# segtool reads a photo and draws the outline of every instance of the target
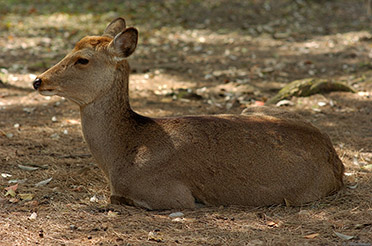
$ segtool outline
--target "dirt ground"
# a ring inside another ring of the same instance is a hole
[[[372,246],[372,45],[371,18],[367,14],[366,0],[309,1],[301,0],[208,1],[186,0],[160,1],[92,1],[0,1],[0,245],[341,245]],[[175,219],[168,216],[175,211],[149,211],[127,206],[108,205],[109,196],[107,183],[92,157],[82,137],[78,107],[63,98],[41,96],[32,90],[31,84],[34,77],[60,60],[81,37],[90,34],[101,34],[107,24],[117,16],[125,17],[129,26],[138,27],[140,34],[138,49],[129,60],[132,70],[130,85],[131,104],[136,111],[147,116],[161,116],[227,113],[238,114],[246,107],[260,105],[292,80],[314,77],[344,82],[356,89],[356,93],[337,92],[300,98],[292,98],[286,109],[299,113],[329,135],[345,167],[345,188],[335,195],[302,207],[275,206],[258,208],[238,207],[212,207],[181,211],[184,215]]]

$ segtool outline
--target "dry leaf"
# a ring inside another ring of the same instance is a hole
[[[52,176],[51,178],[38,182],[40,183],[35,184],[35,187],[43,186],[49,183],[52,179]]]
[[[162,242],[163,240],[162,235],[161,237],[160,233],[152,231],[151,230],[148,234],[148,240],[151,241]]]
[[[356,229],[361,229],[365,227],[371,226],[372,224],[372,223],[365,223],[363,224],[357,224],[353,227]]]
[[[4,188],[7,192],[6,191],[5,196],[9,196],[14,197],[16,196],[16,191],[18,187],[18,184],[15,184],[15,185]]]
[[[362,166],[362,169],[370,171],[372,171],[372,164],[367,164],[369,165]]]
[[[34,194],[28,193],[23,193],[18,195],[21,200],[28,201],[32,200],[34,198]]]
[[[80,121],[71,119],[65,121],[67,121],[67,123],[72,124],[80,124]]]
[[[39,202],[34,200],[33,201],[29,201],[25,203],[26,206],[35,207],[39,205]]]
[[[279,226],[278,224],[272,221],[266,221],[266,225],[270,227],[275,227],[275,228]]]
[[[14,197],[16,196],[16,194],[14,190],[11,189],[9,190],[5,193],[5,196],[9,196]]]
[[[309,239],[313,239],[319,236],[319,233],[313,233],[315,234],[311,234],[304,236],[304,238]]]
[[[10,199],[9,198],[9,202],[14,203],[16,203],[20,201],[20,200],[14,197]]]
[[[26,179],[21,179],[23,180],[16,179],[12,179],[14,180],[9,180],[8,182],[9,184],[14,183],[19,183],[17,184],[24,183],[28,180]]]
[[[352,189],[356,189],[358,186],[358,184],[354,184],[356,185],[351,185],[347,186],[347,188]]]
[[[33,171],[38,169],[38,167],[27,166],[19,164],[18,163],[18,167],[23,170],[29,171]]]
[[[256,101],[255,100],[254,105],[259,106],[263,106],[266,104],[264,102],[260,101]]]
[[[113,211],[108,211],[108,215],[107,213],[108,217],[117,217],[118,213]]]
[[[344,240],[349,240],[354,238],[356,236],[351,236],[336,232],[336,231],[333,232],[340,238]]]
[[[16,191],[18,187],[18,183],[12,186],[6,187],[5,190],[10,191],[8,190],[13,190],[15,192]]]
[[[284,200],[286,207],[290,207],[291,205],[289,201],[285,198],[284,199]]]

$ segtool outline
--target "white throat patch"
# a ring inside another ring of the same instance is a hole
[[[115,62],[120,62],[124,60],[126,58],[122,58],[120,57],[114,56],[113,59]]]

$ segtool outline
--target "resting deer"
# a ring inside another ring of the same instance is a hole
[[[138,114],[131,109],[128,94],[129,66],[126,58],[132,54],[137,46],[138,32],[134,27],[126,28],[124,19],[118,17],[108,25],[102,36],[87,36],[80,40],[69,54],[57,64],[37,77],[33,84],[40,94],[48,96],[54,95],[63,96],[79,105],[80,109],[83,134],[93,156],[110,183],[111,203],[127,204],[149,209],[193,208],[199,203],[212,206],[235,205],[262,206],[280,204],[286,201],[293,205],[299,205],[316,200],[339,190],[343,184],[343,173],[344,167],[337,155],[328,136],[300,117],[290,113],[264,107],[251,108],[241,115],[212,115],[158,118],[150,118]]]

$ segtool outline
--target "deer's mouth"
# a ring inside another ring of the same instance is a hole
[[[39,89],[39,93],[44,96],[52,96],[57,94],[58,93],[54,90],[49,89],[45,90],[43,90]]]
[[[57,94],[57,90],[54,88],[47,85],[46,85],[45,81],[44,81],[39,77],[40,78],[36,78],[33,82],[33,85],[34,89],[38,91],[41,95],[48,96],[52,96]]]

